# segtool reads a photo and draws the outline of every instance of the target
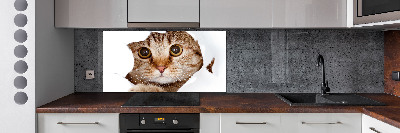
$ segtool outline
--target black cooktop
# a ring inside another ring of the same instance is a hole
[[[155,92],[150,93],[144,92],[136,92],[124,105],[123,103],[122,107],[127,107],[148,106],[199,106],[200,104],[200,98],[199,93],[183,92],[161,92],[153,93]]]

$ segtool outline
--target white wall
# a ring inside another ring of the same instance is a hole
[[[35,15],[35,2],[32,0],[28,0],[28,8],[24,11],[17,11],[14,7],[15,0],[1,0],[0,3],[0,50],[0,122],[0,133],[35,133]],[[28,36],[26,42],[20,43],[14,40],[14,32],[19,29],[26,30]],[[14,24],[14,18],[19,12],[26,15],[28,20],[26,25],[23,27],[19,27]],[[26,62],[28,66],[26,73],[18,74],[14,69],[14,63],[19,60],[22,60]],[[27,94],[28,98],[27,103],[20,105],[16,104],[14,100],[14,95],[18,92],[22,92]],[[23,58],[19,58],[14,55],[14,48],[18,45],[24,45],[28,50],[27,55]],[[23,89],[17,89],[14,85],[14,80],[17,76],[24,76],[27,80],[27,86]]]
[[[14,8],[14,2],[19,0],[6,0],[0,2],[0,15],[1,19],[0,24],[0,86],[0,133],[32,133],[36,132],[36,116],[35,111],[36,107],[57,99],[74,92],[74,50],[73,29],[54,29],[54,4],[53,0],[27,0],[28,6],[26,10],[18,11]],[[14,38],[14,32],[20,29],[27,31],[27,40],[24,42],[17,42]],[[19,27],[14,24],[14,17],[18,14],[23,14],[27,16],[27,25]],[[27,72],[22,73],[17,73],[14,69],[14,64],[20,60],[26,62],[28,66]],[[14,79],[18,76],[24,76],[27,80],[27,86],[22,89],[17,89],[14,85]],[[14,48],[19,45],[23,45],[27,48],[28,52],[25,57],[19,58],[14,55]],[[23,104],[17,104],[14,100],[14,95],[18,92],[26,93],[28,98],[27,102]]]
[[[36,33],[36,76],[36,106],[40,106],[54,100],[72,93],[74,92],[74,33],[73,29],[54,29],[54,0],[36,0]]]

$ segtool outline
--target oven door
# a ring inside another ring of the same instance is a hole
[[[125,133],[199,133],[199,130],[197,129],[188,129],[186,130],[127,130],[127,132]]]

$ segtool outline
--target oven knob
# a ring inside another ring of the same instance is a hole
[[[141,124],[145,124],[145,120],[141,120]]]
[[[178,124],[178,120],[173,120],[173,124],[176,124],[174,125]]]

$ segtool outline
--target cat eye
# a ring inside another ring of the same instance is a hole
[[[138,52],[139,57],[143,59],[146,59],[151,57],[151,51],[147,48],[145,47],[141,47]]]
[[[173,45],[170,47],[170,55],[176,57],[182,54],[183,50],[181,46],[177,44]]]

